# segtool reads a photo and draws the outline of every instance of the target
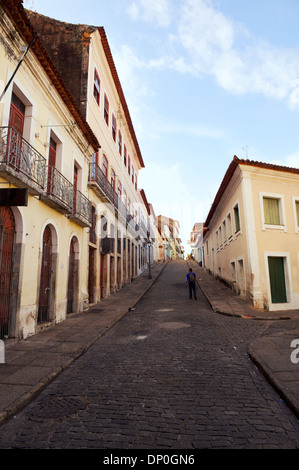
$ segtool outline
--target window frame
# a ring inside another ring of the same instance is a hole
[[[120,130],[118,132],[118,152],[122,157],[122,134]]]
[[[96,102],[99,107],[100,107],[100,97],[101,85],[101,81],[98,73],[96,68],[94,68],[94,74],[93,91],[93,95]],[[96,86],[96,78],[98,82],[98,86]],[[96,94],[95,96],[95,92],[96,90]]]
[[[241,233],[241,220],[240,215],[239,202],[236,202],[233,206],[234,224],[234,233],[236,236]],[[238,220],[238,224],[237,225],[236,220]],[[236,219],[236,213],[238,217]],[[237,212],[236,210],[237,208]]]
[[[108,175],[109,163],[107,158],[105,154],[103,154],[102,165],[102,170],[107,180],[108,180]]]
[[[298,197],[294,197],[293,195],[293,204],[294,216],[294,220],[295,232],[298,233],[299,233],[299,195]],[[298,213],[297,210],[297,203],[298,205]]]
[[[264,192],[260,192],[260,204],[261,216],[262,230],[264,231],[269,229],[276,230],[284,230],[286,233],[287,229],[286,223],[285,204],[284,195],[280,194]],[[265,222],[264,199],[273,199],[278,200],[278,204],[279,216],[280,224],[269,224]]]
[[[109,125],[109,100],[106,93],[104,93],[104,120],[106,123],[108,127]]]
[[[114,142],[116,142],[117,130],[117,125],[116,118],[114,113],[112,113],[112,119],[111,117],[112,127],[112,137]]]

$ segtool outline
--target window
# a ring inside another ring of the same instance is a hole
[[[223,238],[224,244],[227,240],[227,236],[226,227],[226,222],[224,219],[223,224]]]
[[[263,198],[264,216],[264,223],[270,225],[282,225],[281,223],[280,210],[279,203],[279,199],[265,197]]]
[[[111,185],[114,190],[115,190],[115,174],[114,170],[111,170]]]
[[[106,178],[107,180],[108,178],[108,161],[105,155],[103,155],[103,172]]]
[[[132,165],[132,182],[134,185],[134,168]]]
[[[96,101],[99,106],[100,104],[100,80],[97,72],[95,69],[94,74],[94,89],[93,94]]]
[[[240,223],[239,210],[238,203],[234,208],[234,212],[235,228],[235,233],[239,232],[241,227],[240,228]]]
[[[130,156],[128,156],[128,172],[130,176],[131,170],[131,166],[130,162],[131,164]]]
[[[135,189],[137,192],[137,185],[138,187],[137,182],[137,173],[135,173]]]
[[[118,139],[118,150],[120,155],[122,155],[122,135],[120,131],[119,130]]]
[[[236,282],[236,266],[235,261],[231,261],[231,274],[232,282]]]
[[[109,123],[109,103],[106,93],[104,96],[104,119],[108,127]]]
[[[232,237],[232,227],[231,218],[231,214],[228,214],[227,219],[227,234],[229,241]]]
[[[124,165],[127,166],[127,149],[125,143],[124,146]]]
[[[112,136],[115,143],[116,141],[116,127],[117,129],[116,123],[116,119],[114,114],[112,114]]]
[[[295,201],[295,205],[296,211],[297,221],[296,219],[297,223],[297,227],[299,227],[299,201]]]
[[[118,181],[118,194],[119,198],[121,198],[122,192],[122,186],[120,181]]]

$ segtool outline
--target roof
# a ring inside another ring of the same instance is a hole
[[[229,166],[220,186],[205,222],[205,229],[207,229],[219,203],[235,172],[236,168],[240,165],[244,165],[253,167],[257,167],[277,171],[291,173],[299,175],[299,168],[291,168],[274,164],[260,162],[254,161],[247,159],[240,159],[235,155],[233,159]]]
[[[140,190],[140,194],[147,210],[149,216],[151,214],[150,207],[149,203],[148,203],[146,195],[144,190],[142,189]]]
[[[31,47],[31,50],[35,55],[47,74],[59,94],[71,113],[82,132],[91,145],[96,150],[101,147],[95,135],[86,121],[63,80],[51,60],[38,34]],[[7,13],[13,22],[16,28],[26,43],[30,44],[36,33],[26,13],[22,4],[24,0],[0,0],[0,2]]]

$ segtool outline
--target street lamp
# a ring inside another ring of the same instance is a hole
[[[152,279],[151,266],[151,259],[150,255],[151,251],[151,247],[152,243],[150,239],[148,240],[149,256],[149,268],[148,279]]]

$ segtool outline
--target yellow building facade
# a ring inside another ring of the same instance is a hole
[[[227,283],[235,292],[252,301],[256,308],[264,310],[275,311],[299,308],[299,170],[280,166],[239,159],[235,156],[221,184],[205,223],[203,246],[204,266],[215,276]]]
[[[1,257],[0,320],[0,337],[11,337],[24,338],[35,333],[45,324],[62,321],[70,313],[82,311],[88,304],[87,271],[88,259],[87,242],[92,220],[91,204],[88,198],[88,179],[90,158],[100,145],[72,99],[30,24],[22,7],[16,2],[1,1],[0,48],[0,73],[2,100],[0,106],[0,189],[3,195],[0,210]],[[20,203],[7,202],[7,188],[15,195],[15,189],[28,190],[27,200]]]
[[[92,203],[94,216],[89,243],[89,261],[88,286],[90,303],[94,303],[116,291],[140,274],[147,265],[148,255],[147,244],[149,237],[149,215],[138,185],[138,175],[144,164],[128,108],[114,62],[104,28],[85,25],[75,25],[62,22],[31,12],[27,12],[36,30],[43,33],[43,41],[55,65],[70,88],[77,103],[100,143],[100,149],[92,157],[88,176],[89,198]]]

